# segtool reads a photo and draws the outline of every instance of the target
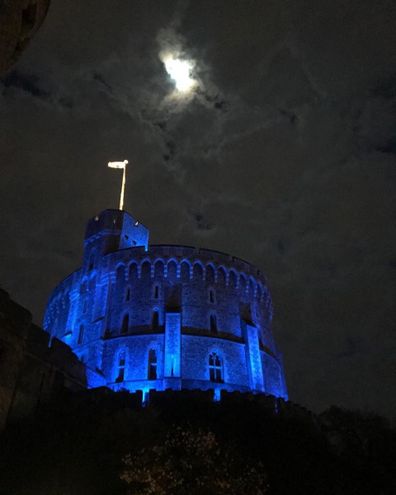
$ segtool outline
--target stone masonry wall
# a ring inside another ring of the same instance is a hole
[[[4,427],[7,420],[29,415],[37,408],[41,401],[46,401],[60,389],[65,388],[76,390],[86,388],[85,368],[68,346],[57,339],[53,339],[50,346],[49,334],[32,323],[31,314],[25,309],[10,299],[9,295],[4,291],[0,289],[0,428]]]

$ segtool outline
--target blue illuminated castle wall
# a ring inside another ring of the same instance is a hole
[[[214,389],[218,395],[220,390],[265,393],[287,398],[287,394],[282,361],[271,332],[272,302],[264,277],[259,270],[243,260],[212,250],[176,245],[148,245],[149,234],[147,229],[126,212],[118,210],[106,210],[89,221],[86,232],[82,267],[66,278],[53,292],[48,303],[43,326],[50,334],[67,343],[87,366],[87,378],[90,387],[105,386],[118,390],[141,391],[175,389]]]

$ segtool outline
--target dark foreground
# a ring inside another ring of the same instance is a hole
[[[189,392],[154,394],[148,407],[142,408],[136,395],[96,390],[77,394],[65,393],[39,409],[33,417],[9,426],[0,438],[0,495],[88,495],[149,494],[270,494],[346,494],[396,494],[396,432],[380,417],[332,408],[317,417],[302,408],[267,397],[233,394],[225,395],[221,402],[212,402],[210,393]]]

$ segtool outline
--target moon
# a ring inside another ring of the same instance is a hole
[[[191,61],[185,60],[175,57],[172,55],[167,55],[163,60],[164,65],[166,70],[170,77],[174,82],[177,90],[182,93],[187,93],[191,91],[197,83],[192,77],[192,72],[194,65]]]

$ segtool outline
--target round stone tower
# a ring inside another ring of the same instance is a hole
[[[83,265],[59,284],[50,297],[44,320],[44,328],[53,336],[69,344],[75,353],[86,363],[89,387],[105,385],[115,390],[141,391],[175,389],[214,389],[217,397],[222,390],[272,394],[287,399],[287,394],[282,361],[271,332],[272,304],[264,276],[257,268],[238,258],[214,250],[175,245],[148,245],[149,234],[146,228],[124,210],[106,210],[88,222],[85,239]]]

